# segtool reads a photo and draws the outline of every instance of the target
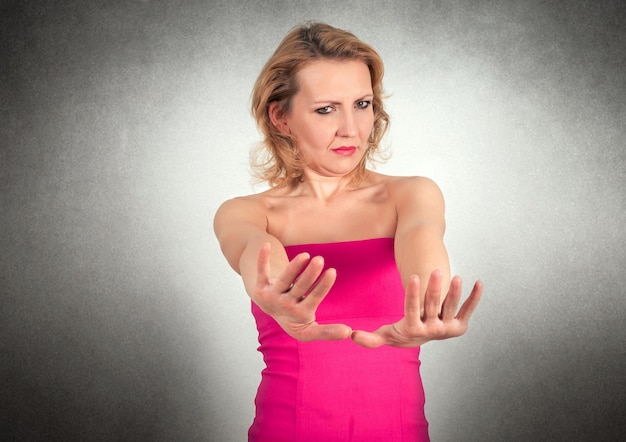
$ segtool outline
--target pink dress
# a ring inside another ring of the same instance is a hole
[[[256,319],[261,350],[266,365],[256,397],[256,416],[249,430],[249,441],[278,442],[282,441],[315,442],[428,441],[428,426],[424,413],[424,393],[420,375],[419,348],[401,349],[385,346],[375,349],[367,349],[354,344],[351,340],[300,342],[287,335],[272,318],[264,313],[253,303],[252,311]],[[372,331],[385,324],[395,322],[403,316],[404,290],[394,257],[394,241],[391,237],[359,241],[292,246],[285,247],[290,259],[302,252],[324,256],[326,267],[333,267],[338,271],[335,284],[317,310],[317,320],[321,323],[346,323],[354,329]]]

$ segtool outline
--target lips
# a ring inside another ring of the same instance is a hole
[[[331,150],[335,153],[342,156],[349,156],[353,155],[356,151],[356,147],[354,146],[341,146],[339,147]]]

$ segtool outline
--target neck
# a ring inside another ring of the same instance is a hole
[[[309,171],[305,171],[302,182],[298,185],[303,195],[308,195],[319,200],[328,201],[353,188],[352,182],[353,178],[352,174],[344,176],[321,176]]]

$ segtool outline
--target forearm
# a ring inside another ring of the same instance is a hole
[[[259,255],[264,244],[269,243],[271,248],[270,251],[270,281],[277,277],[279,272],[286,267],[289,261],[286,253],[284,247],[278,239],[272,235],[265,233],[261,233],[248,239],[239,259],[239,272],[242,278],[247,294],[252,295],[257,283],[259,260]]]
[[[423,301],[428,281],[432,272],[437,269],[442,272],[442,293],[447,293],[450,285],[450,267],[448,255],[443,240],[443,233],[436,225],[424,224],[406,230],[403,234],[395,236],[395,259],[405,287],[412,275],[418,275],[420,279],[420,299]]]

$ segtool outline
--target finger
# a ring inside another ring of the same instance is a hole
[[[474,285],[473,289],[468,298],[463,304],[456,318],[463,321],[469,321],[470,318],[478,304],[482,295],[483,285],[479,279]]]
[[[312,289],[324,269],[324,259],[320,256],[316,256],[310,260],[304,269],[299,275],[295,281],[293,287],[290,292],[295,298],[300,299],[307,295]]]
[[[454,319],[458,306],[461,297],[462,289],[462,282],[460,277],[455,276],[451,282],[449,291],[443,303],[441,315],[441,319],[445,321]]]
[[[434,270],[431,274],[425,294],[424,301],[424,310],[425,318],[433,318],[438,317],[439,313],[442,279],[442,273],[438,270]]]
[[[382,335],[375,333],[368,332],[361,330],[357,330],[352,332],[351,339],[357,344],[367,348],[376,348],[381,346],[385,344],[385,339]]]
[[[290,261],[284,271],[278,276],[276,283],[276,287],[280,292],[285,293],[291,291],[294,285],[294,282],[303,269],[309,261],[310,257],[308,253],[304,252],[297,255]]]
[[[307,303],[310,307],[317,307],[328,293],[332,287],[336,279],[336,270],[333,268],[329,268],[323,273],[313,287],[308,287],[308,293],[303,293],[302,297],[302,301]],[[301,281],[297,281],[297,284]]]
[[[348,338],[351,334],[352,330],[348,325],[342,324],[319,324],[315,322],[310,324],[307,328],[303,329],[299,337],[299,339],[303,341],[324,340],[340,340]]]
[[[257,287],[263,287],[267,285],[269,281],[270,275],[270,259],[271,247],[270,243],[264,243],[261,248],[259,252],[257,263]]]
[[[420,281],[418,275],[412,275],[409,280],[405,293],[405,304],[404,309],[405,317],[409,326],[415,325],[421,321],[420,289]]]

